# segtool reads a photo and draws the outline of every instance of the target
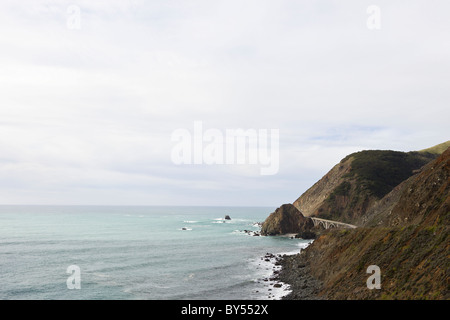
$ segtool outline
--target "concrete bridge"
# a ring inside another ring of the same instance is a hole
[[[313,220],[314,226],[321,225],[326,229],[333,228],[356,228],[357,226],[340,222],[336,221],[329,220],[313,217],[309,217]]]

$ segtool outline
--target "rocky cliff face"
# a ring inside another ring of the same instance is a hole
[[[392,210],[392,214],[388,218],[386,222],[387,226],[398,226],[419,225],[434,226],[441,225],[446,221],[448,226],[450,207],[450,147],[439,158],[425,166],[414,178],[411,182],[404,187],[400,198]]]
[[[297,234],[302,232],[307,231],[314,227],[312,220],[303,216],[303,215],[296,207],[291,204],[285,204],[273,211],[269,216],[262,225],[261,230],[261,235],[279,235],[293,233]]]
[[[333,167],[329,172],[310,188],[297,199],[292,204],[306,216],[311,216],[317,213],[319,209],[324,202],[330,195],[334,189],[344,181],[344,176],[350,172],[351,166],[352,158],[348,158]]]
[[[424,165],[437,156],[429,153],[387,151],[379,150],[369,150],[355,153],[348,156],[335,166],[321,179],[296,200],[293,205],[307,216],[316,216],[321,218],[339,221],[358,225],[362,225],[367,218],[363,218],[369,209],[398,185],[410,177]]]
[[[372,227],[386,225],[386,222],[392,214],[392,210],[397,203],[401,196],[403,192],[407,187],[414,180],[415,176],[412,176],[398,185],[389,193],[381,199],[377,200],[373,204],[356,222],[356,224],[361,226],[368,227]]]
[[[404,181],[396,187],[388,194],[373,205],[360,222],[360,225],[371,227],[379,225],[384,226],[402,226],[421,223],[420,219],[437,219],[432,215],[428,216],[429,212],[436,214],[449,210],[448,196],[449,190],[448,162],[445,160],[449,151],[447,150],[435,161],[430,162],[419,170],[416,170],[415,175]]]
[[[368,227],[340,230],[331,230],[322,235],[296,258],[310,268],[312,275],[323,284],[319,296],[333,299],[450,299],[450,265],[448,257],[450,245],[449,233],[450,221],[450,148],[443,154],[400,184],[375,203],[367,212],[365,223]],[[366,268],[371,265],[379,266],[381,273],[381,289],[368,289],[366,282],[369,275]]]

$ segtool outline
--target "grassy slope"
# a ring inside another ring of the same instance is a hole
[[[429,153],[439,155],[443,153],[444,151],[450,147],[450,140],[445,142],[429,148],[418,151],[418,152],[423,153]]]
[[[353,230],[339,230],[323,235],[311,245],[306,254],[314,276],[325,284],[321,294],[330,299],[449,299],[448,283],[448,251],[449,247],[448,230],[444,226],[435,227],[431,226],[425,227],[412,225],[407,227],[389,228],[360,228]],[[380,267],[381,273],[381,290],[369,290],[365,284],[369,276],[366,272],[369,265],[376,265]]]

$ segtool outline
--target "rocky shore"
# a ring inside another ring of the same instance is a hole
[[[306,262],[302,253],[290,255],[272,255],[268,258],[275,258],[274,264],[279,267],[274,273],[270,280],[288,285],[291,292],[281,298],[284,300],[318,300],[324,298],[317,296],[322,286],[320,282],[312,276],[310,268]],[[261,232],[257,235],[266,236],[288,236],[292,238],[313,239],[324,230],[320,227],[315,227],[311,219],[303,216],[301,212],[291,204],[285,204],[273,211],[269,216],[261,225]]]
[[[310,272],[310,268],[302,260],[302,255],[298,254],[279,254],[267,253],[261,258],[261,262],[269,263],[264,268],[272,270],[272,273],[258,280],[264,287],[264,290],[255,292],[266,292],[268,299],[283,300],[321,300],[325,299],[317,294],[322,288],[322,283],[313,277]]]
[[[261,257],[261,260],[271,264],[272,274],[266,277],[259,279],[260,284],[264,284],[265,290],[267,290],[267,298],[279,300],[322,300],[325,298],[318,295],[318,294],[322,288],[322,283],[313,277],[308,266],[303,260],[303,256],[299,254],[295,254],[291,255],[266,253],[265,256]]]
[[[297,254],[293,255],[283,255],[279,260],[281,267],[280,271],[276,275],[277,280],[289,285],[291,292],[282,298],[284,300],[320,300],[325,299],[318,295],[322,287],[322,283],[311,275],[310,266],[306,263],[302,254]]]

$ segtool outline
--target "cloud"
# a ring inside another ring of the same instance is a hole
[[[446,1],[396,3],[378,0],[381,11],[381,30],[369,30],[366,25],[368,3],[357,1],[342,2],[326,0],[312,2],[255,0],[241,1],[59,1],[39,0],[0,3],[0,178],[0,203],[143,204],[259,204],[272,205],[292,201],[348,153],[364,149],[393,149],[406,151],[420,149],[448,140],[448,119],[450,48],[446,39],[450,26],[446,13],[450,7]],[[274,176],[258,176],[259,167],[249,166],[202,165],[176,166],[171,161],[171,133],[180,127],[191,131],[195,121],[202,121],[205,127],[224,131],[228,129],[280,129],[280,171]],[[74,13],[69,6],[79,7],[79,28],[70,28],[67,23]]]

